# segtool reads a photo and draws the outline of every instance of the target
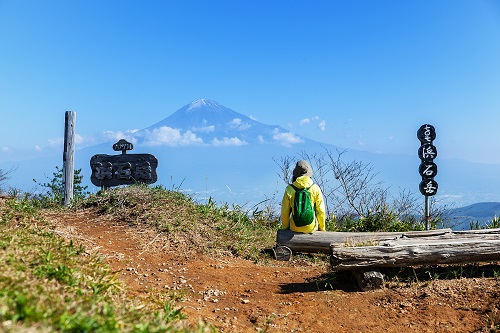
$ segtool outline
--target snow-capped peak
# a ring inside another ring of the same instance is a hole
[[[206,99],[199,99],[194,101],[189,104],[186,110],[186,112],[189,112],[195,109],[203,107],[207,107],[218,108],[223,107],[217,102],[212,100]]]

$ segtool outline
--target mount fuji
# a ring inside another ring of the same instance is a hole
[[[77,150],[75,154],[75,169],[82,169],[84,185],[88,185],[91,191],[98,191],[90,182],[90,158],[96,154],[116,154],[111,147],[119,138],[134,143],[134,149],[128,153],[152,153],[158,160],[158,180],[156,184],[190,193],[197,199],[204,200],[211,197],[216,201],[248,205],[274,197],[279,202],[285,183],[280,176],[280,166],[275,162],[284,156],[299,160],[303,151],[309,154],[344,151],[342,158],[346,160],[357,160],[370,165],[377,174],[377,179],[396,192],[404,188],[417,194],[421,178],[417,171],[420,161],[417,155],[418,141],[412,155],[394,154],[379,154],[363,151],[347,150],[334,145],[317,142],[275,125],[266,125],[211,100],[200,99],[186,105],[162,120],[148,127],[95,146]],[[439,183],[437,199],[460,206],[483,201],[500,201],[500,166],[475,163],[462,160],[438,160],[439,172],[435,180]],[[54,167],[61,164],[61,155],[19,163],[10,183],[17,188],[25,189],[33,186],[32,179],[43,180],[54,171]],[[3,162],[0,169],[9,170],[10,166]]]
[[[240,146],[258,144],[278,144],[286,146],[305,142],[310,140],[288,131],[277,125],[265,125],[247,116],[232,110],[212,100],[199,99],[183,107],[168,117],[149,127],[134,134],[134,138],[141,144],[147,146],[188,146],[192,145],[215,146]]]
[[[211,196],[218,201],[230,202],[242,205],[259,202],[268,198],[282,189],[284,183],[279,176],[279,171],[274,159],[284,155],[293,155],[300,149],[307,149],[308,146],[315,145],[319,147],[319,143],[291,132],[277,125],[266,125],[228,108],[212,100],[199,99],[183,107],[164,119],[144,129],[128,134],[123,138],[133,143],[135,148],[129,153],[152,153],[158,160],[158,183],[168,188],[177,188],[193,194],[200,199],[205,199]],[[79,161],[75,167],[82,168],[84,174],[90,172],[88,165],[80,163],[88,160],[97,153],[111,154],[112,141],[100,145],[79,150],[75,159]]]

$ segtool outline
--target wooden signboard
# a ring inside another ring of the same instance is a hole
[[[139,183],[151,184],[157,182],[157,175],[156,170],[158,163],[156,157],[150,154],[125,154],[126,150],[132,149],[132,144],[121,140],[112,147],[117,151],[122,150],[122,155],[114,155],[98,154],[93,156],[90,161],[90,165],[92,170],[91,181],[94,185],[102,187],[109,187],[121,185],[127,185]]]

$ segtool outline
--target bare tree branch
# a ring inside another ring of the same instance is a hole
[[[0,169],[0,194],[2,191],[2,184],[5,180],[9,179],[11,174],[17,170],[17,167],[12,167],[12,168],[8,170]]]

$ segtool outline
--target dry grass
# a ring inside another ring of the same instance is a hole
[[[90,210],[110,220],[117,221],[141,228],[154,228],[183,254],[189,255],[198,251],[208,252],[217,255],[235,255],[252,260],[261,260],[261,250],[274,244],[276,231],[279,225],[276,217],[263,215],[262,210],[246,211],[241,206],[235,205],[230,206],[226,204],[216,205],[211,199],[205,204],[196,203],[189,197],[177,191],[171,191],[158,187],[150,188],[146,186],[129,186],[98,193],[75,205],[73,209],[80,210]]]

